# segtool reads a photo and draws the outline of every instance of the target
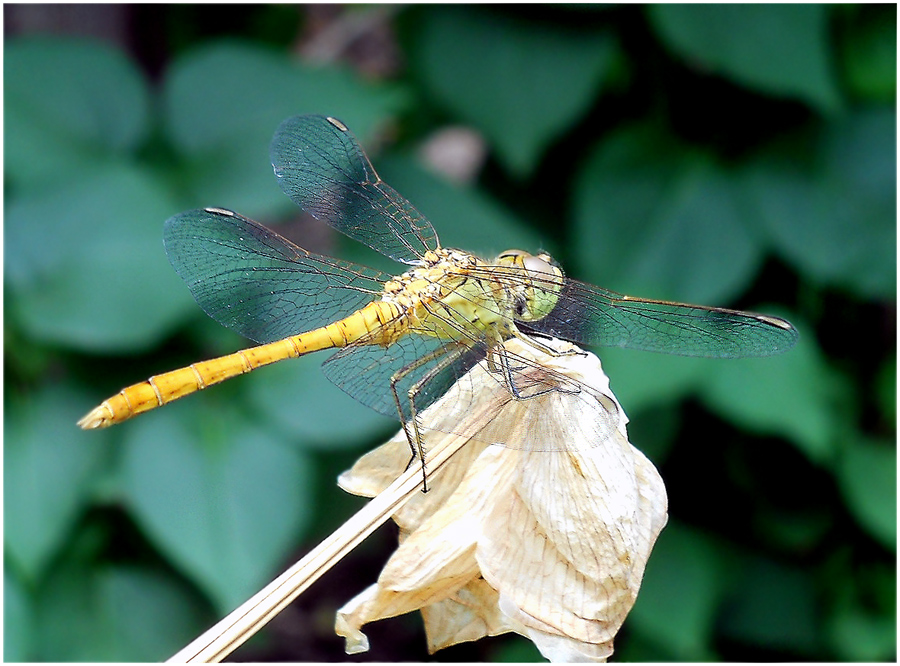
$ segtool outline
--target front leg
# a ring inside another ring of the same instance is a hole
[[[416,406],[416,398],[423,387],[459,357],[464,346],[459,343],[448,343],[417,359],[393,374],[390,380],[390,387],[411,452],[411,457],[407,469],[418,456],[421,462],[423,477],[423,492],[427,492],[426,462],[423,441],[418,424],[418,410]],[[397,386],[400,381],[418,368],[435,360],[439,361],[408,389],[406,397],[410,415],[408,419],[404,416],[403,407]]]

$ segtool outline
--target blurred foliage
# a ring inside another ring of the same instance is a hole
[[[312,224],[297,231],[297,211],[278,189],[267,160],[269,139],[282,118],[311,111],[339,116],[367,145],[382,176],[433,221],[445,244],[488,254],[511,247],[550,249],[574,277],[634,294],[756,309],[786,316],[802,331],[799,346],[781,357],[728,362],[598,349],[631,421],[631,440],[657,463],[669,489],[671,519],[649,563],[641,595],[617,642],[616,660],[895,660],[896,420],[896,7],[885,5],[767,5],[318,7],[137,5],[83,10],[127,13],[125,40],[17,32],[8,6],[4,65],[5,157],[5,659],[10,660],[157,660],[165,658],[260,586],[360,506],[333,486],[334,475],[397,427],[351,400],[321,377],[318,356],[263,370],[106,432],[80,432],[74,421],[99,400],[149,375],[238,348],[243,341],[204,318],[166,261],[161,242],[162,221],[181,210],[207,205],[228,207],[281,228],[304,245],[355,260],[372,256]],[[331,628],[335,608],[374,581],[394,537],[375,537],[306,594],[237,657],[334,661],[345,658]],[[488,158],[469,185],[451,182],[423,163],[418,148],[439,129],[465,125],[482,137]],[[371,626],[372,652],[357,659],[426,659],[420,623],[400,618]],[[437,659],[535,659],[525,639],[506,636],[446,650]]]

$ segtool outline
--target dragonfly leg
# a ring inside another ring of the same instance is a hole
[[[526,377],[527,373],[518,372],[529,368],[535,368],[535,364],[512,365],[510,360],[516,358],[499,345],[491,351],[497,357],[491,362],[495,369],[502,377],[502,382],[513,397],[518,400],[528,400],[552,392],[560,392],[572,394],[577,394],[581,390],[577,383],[571,383],[567,386],[566,377],[551,372],[546,369],[540,369],[542,374],[551,374],[556,382],[552,385],[544,380],[539,383],[544,387],[525,395],[517,382],[517,377]],[[553,356],[565,356],[580,353],[572,350],[572,352],[555,352]],[[533,385],[539,385],[536,380]]]
[[[419,358],[393,374],[390,380],[391,391],[409,444],[412,456],[407,468],[417,456],[421,462],[423,477],[423,492],[427,492],[427,485],[425,452],[418,426],[415,397],[419,390],[423,386],[451,363],[458,355],[452,352],[459,350],[460,344],[446,344]],[[406,398],[409,402],[410,417],[407,421],[404,415],[403,405],[397,389],[398,382],[418,368],[437,359],[441,360],[408,389]],[[410,434],[410,425],[412,430]]]
[[[561,351],[556,350],[549,346],[544,344],[532,336],[523,334],[518,328],[513,326],[509,328],[513,336],[532,347],[539,350],[544,353],[555,358],[566,356],[579,355],[584,355],[585,352],[573,349]]]

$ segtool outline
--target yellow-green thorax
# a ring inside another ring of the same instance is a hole
[[[486,262],[468,253],[456,250],[438,249],[423,256],[423,264],[386,283],[382,299],[399,307],[404,312],[408,329],[404,333],[424,334],[447,340],[479,339],[486,336],[496,343],[516,335],[515,321],[532,322],[547,316],[557,304],[563,281],[563,273],[546,254],[534,256],[517,250],[505,251],[493,262]]]

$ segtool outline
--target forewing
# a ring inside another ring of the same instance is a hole
[[[541,320],[527,324],[526,328],[546,335],[584,344],[622,347],[689,356],[732,357],[766,356],[786,351],[796,343],[799,334],[789,322],[776,317],[732,310],[629,297],[567,278],[556,306],[550,314]]]
[[[306,251],[258,223],[233,212],[220,209],[199,209],[175,215],[165,223],[164,242],[168,258],[203,310],[219,323],[259,343],[271,342],[315,328],[344,317],[376,298],[382,292],[382,284],[392,276],[362,266],[333,259]]]
[[[277,130],[270,147],[270,156],[276,177],[283,191],[306,212],[352,238],[393,259],[406,263],[416,262],[426,251],[438,248],[438,240],[432,225],[403,197],[381,180],[354,136],[339,120],[316,115],[294,116],[284,121]]]

